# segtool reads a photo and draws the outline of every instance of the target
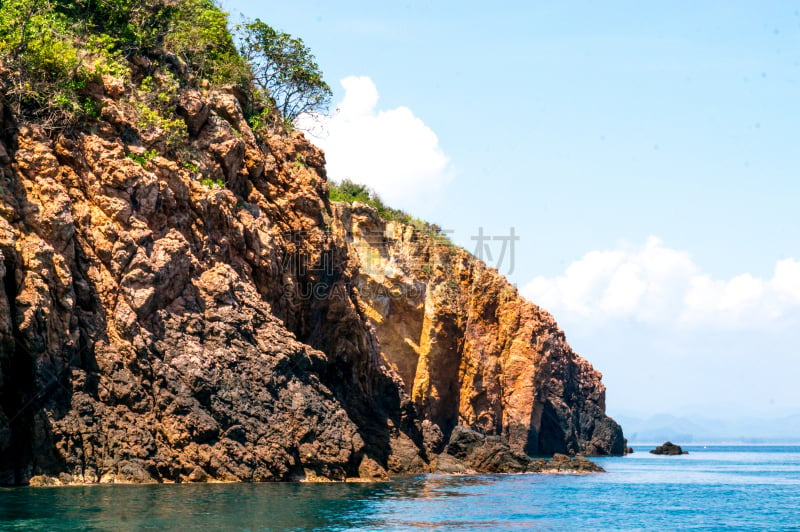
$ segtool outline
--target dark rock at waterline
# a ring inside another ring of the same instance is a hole
[[[632,454],[634,451],[632,447],[628,446],[628,441],[626,437],[624,440],[623,438],[623,455]]]
[[[499,436],[486,436],[465,426],[456,426],[451,434],[450,440],[446,449],[446,453],[458,459],[471,469],[491,473],[512,473],[525,472],[528,468],[532,461],[529,457],[519,451],[515,451]]]
[[[604,469],[584,456],[578,455],[571,457],[561,454],[555,454],[550,460],[546,461],[541,470],[543,472],[576,473],[588,473],[605,472]]]
[[[477,471],[495,473],[584,473],[605,472],[603,468],[581,455],[572,457],[557,453],[549,460],[543,459],[533,459],[523,453],[514,450],[503,437],[494,435],[486,436],[465,426],[456,426],[453,431],[444,455],[455,459],[470,469]]]
[[[465,464],[456,458],[446,453],[442,453],[434,458],[431,462],[431,470],[433,473],[446,474],[463,474],[474,473],[474,471],[470,470]]]
[[[659,446],[655,449],[650,451],[651,454],[662,455],[675,455],[688,454],[688,451],[683,451],[681,447],[668,441],[663,444]]]

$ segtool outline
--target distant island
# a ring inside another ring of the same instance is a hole
[[[626,427],[626,436],[631,444],[652,443],[667,441],[679,441],[686,444],[691,443],[789,444],[800,444],[800,415],[767,418],[745,417],[729,419],[710,419],[702,417],[683,417],[664,414],[658,414],[651,416],[618,415],[615,417]]]

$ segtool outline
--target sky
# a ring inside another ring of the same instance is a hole
[[[373,187],[387,203],[444,227],[455,242],[485,258],[532,300],[553,313],[574,348],[604,374],[609,412],[630,415],[661,413],[728,418],[740,416],[776,417],[800,412],[800,168],[800,4],[780,1],[610,2],[335,1],[253,2],[222,0],[234,19],[243,13],[301,38],[311,49],[334,92],[331,114],[306,127],[326,153],[330,179],[350,178]],[[501,246],[513,232],[517,240],[499,262]],[[476,248],[478,231],[493,238],[482,251]]]

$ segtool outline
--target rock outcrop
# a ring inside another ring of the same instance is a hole
[[[662,455],[675,455],[688,454],[688,451],[683,451],[681,447],[668,441],[654,449],[649,451],[651,454]]]
[[[571,473],[582,474],[604,472],[603,468],[581,455],[571,457],[557,452],[550,460],[532,458],[521,452],[514,450],[502,436],[486,436],[466,427],[456,426],[452,432],[450,441],[444,453],[438,456],[434,471],[462,473],[466,471],[476,471],[490,473]]]
[[[434,234],[427,234],[402,223],[384,221],[372,207],[357,203],[353,205],[335,205],[336,219],[354,256],[360,261],[355,282],[365,314],[375,327],[384,358],[401,377],[423,417],[440,426],[446,439],[455,425],[466,425],[506,439],[513,448],[531,455],[566,453],[594,455],[623,454],[624,440],[620,426],[605,415],[605,390],[600,373],[570,349],[563,332],[549,313],[521,297],[514,286],[486,264]]]
[[[524,299],[498,274],[459,249],[445,247],[411,227],[383,221],[371,208],[329,203],[323,154],[298,132],[255,135],[246,122],[237,92],[184,90],[176,107],[189,132],[179,151],[169,147],[164,130],[139,124],[131,114],[131,91],[117,80],[106,79],[95,90],[103,111],[97,122],[52,134],[34,125],[19,125],[0,99],[0,484],[39,483],[257,481],[349,478],[384,479],[388,473],[424,472],[450,442],[456,425],[465,425],[508,441],[508,455],[476,470],[513,470],[526,453],[622,454],[622,431],[604,412],[604,390],[599,373],[573,352],[550,315]],[[380,242],[366,242],[367,231],[384,235]],[[439,466],[458,469],[457,463],[444,457]]]

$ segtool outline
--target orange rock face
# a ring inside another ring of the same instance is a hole
[[[0,99],[0,483],[51,483],[384,478],[386,472],[423,472],[458,423],[507,438],[514,448],[535,454],[556,452],[621,453],[621,431],[604,413],[601,376],[571,350],[548,313],[523,300],[503,278],[461,250],[444,247],[410,227],[382,221],[370,208],[329,203],[323,154],[299,133],[274,132],[255,137],[233,92],[183,92],[174,108],[187,125],[180,149],[170,148],[165,131],[136,123],[129,102],[135,95],[112,78],[97,89],[103,110],[99,121],[54,135],[34,126],[19,125]]]
[[[571,452],[596,455],[622,454],[623,439],[620,427],[605,415],[605,392],[600,373],[571,349],[551,315],[525,299],[497,272],[461,249],[454,248],[442,240],[401,224],[384,221],[367,205],[339,206],[337,212],[343,233],[360,262],[357,284],[365,313],[375,327],[385,360],[398,372],[423,417],[439,425],[447,436],[456,425],[465,425],[487,434],[504,436],[512,446],[533,455]]]

